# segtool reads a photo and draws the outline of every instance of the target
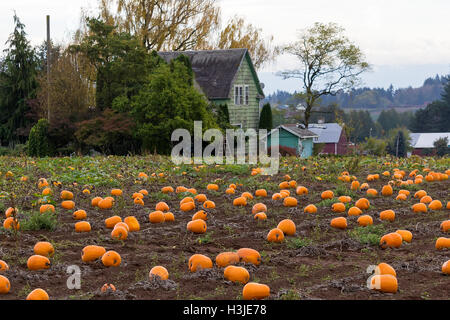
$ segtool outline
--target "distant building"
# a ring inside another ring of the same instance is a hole
[[[317,135],[318,139],[314,140],[314,144],[323,144],[325,145],[321,153],[326,154],[330,154],[343,155],[347,154],[348,150],[348,141],[345,132],[341,126],[337,123],[318,123],[316,124],[309,124],[308,129]]]
[[[418,156],[427,155],[431,155],[435,153],[434,142],[439,139],[447,137],[449,141],[448,147],[450,148],[450,131],[445,133],[410,133],[411,142],[411,146],[413,147],[412,155],[420,155]]]
[[[274,129],[270,132],[268,134],[267,142],[269,154],[272,146],[271,135],[275,130],[279,130],[279,153],[284,156],[289,155],[294,156],[298,156],[302,158],[306,158],[310,157],[313,153],[313,140],[319,137],[309,130],[300,127],[296,124],[284,124],[286,125],[281,125]]]

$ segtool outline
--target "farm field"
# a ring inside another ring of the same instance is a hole
[[[11,282],[8,294],[0,294],[0,299],[25,299],[32,290],[42,287],[54,299],[242,299],[244,284],[230,282],[224,278],[224,268],[216,266],[216,256],[223,252],[235,252],[242,248],[252,248],[260,253],[260,265],[240,261],[235,263],[249,271],[249,281],[265,284],[270,287],[270,299],[449,299],[450,276],[442,273],[442,266],[450,257],[449,249],[435,249],[436,239],[450,235],[440,229],[442,222],[449,219],[450,159],[417,158],[402,159],[361,157],[297,159],[281,158],[279,174],[266,177],[249,165],[174,165],[169,158],[160,156],[124,157],[106,157],[24,158],[0,157],[0,214],[3,227],[8,207],[15,207],[19,230],[0,228],[0,257],[10,268],[0,272]],[[395,269],[399,287],[396,294],[367,289],[368,266],[386,262]],[[121,258],[120,266],[106,267],[100,258],[90,262],[82,262],[82,249],[90,245],[97,245],[117,252]],[[112,238],[112,229],[106,227],[104,220],[113,216],[125,217],[134,216],[139,223],[139,231],[129,231],[126,240]],[[32,248],[40,241],[50,242],[54,249],[49,269],[31,270],[27,267],[28,258],[35,254]],[[400,230],[410,230],[413,236],[410,243],[404,241],[399,248],[380,248],[380,237]],[[269,242],[266,235],[284,219],[291,219],[296,227],[294,236],[285,234],[282,243]],[[373,225],[359,227],[358,216],[348,216],[348,210],[361,198],[367,198],[371,205],[360,214],[372,216]],[[426,213],[414,212],[411,207],[421,201],[413,196],[420,190],[425,190],[428,196],[443,203],[441,209],[432,210],[428,204]],[[149,216],[159,202],[166,202],[175,220],[151,224]],[[206,212],[206,233],[197,233],[187,230],[187,225],[198,210]],[[195,254],[202,254],[212,259],[213,267],[190,272],[188,259]],[[69,276],[66,269],[74,264],[81,269],[81,289],[69,289],[66,283]],[[156,266],[164,266],[169,274],[168,280],[149,278],[149,271]],[[256,220],[251,208],[258,203],[263,203],[267,209],[265,220]],[[182,190],[191,188],[213,202],[216,208],[206,208],[196,195]],[[341,196],[351,197],[343,212],[333,212],[332,205],[342,200]],[[329,222],[336,217],[346,217],[347,226],[344,230],[332,227]],[[74,208],[63,209],[61,195],[69,200],[64,190],[73,193]],[[180,201],[187,197],[194,198],[195,209],[181,211]],[[88,232],[75,232],[75,223],[86,220],[92,229]],[[96,197],[107,198],[114,197],[114,202],[93,206],[91,201]],[[394,221],[380,220],[380,211],[394,210]],[[245,192],[251,193],[244,207],[232,203]],[[384,185],[392,185],[393,195],[381,195]],[[84,209],[87,215],[76,221],[73,213]],[[303,208],[314,203],[318,212],[306,213]],[[400,190],[409,190],[405,200],[396,200]],[[333,191],[333,198],[325,200],[320,196],[327,190]],[[100,291],[105,283],[113,284],[117,290]],[[368,195],[364,183],[377,191],[377,195]],[[54,205],[55,212],[40,209],[45,204]],[[286,197],[293,197],[298,201],[287,207]],[[265,188],[267,196],[256,196],[255,191]],[[299,186],[307,187],[307,193],[297,195]],[[173,192],[163,193],[162,188],[172,186]],[[145,189],[149,194],[135,195]],[[360,185],[357,189],[353,181],[358,181]],[[273,199],[273,194],[279,194],[279,199]]]

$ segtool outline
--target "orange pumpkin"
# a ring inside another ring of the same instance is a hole
[[[364,216],[360,216],[357,221],[359,225],[364,227],[373,224],[373,220],[371,216],[367,215],[362,215]]]
[[[442,232],[446,232],[450,230],[450,220],[445,220],[447,221],[443,221],[440,226],[440,228]]]
[[[5,271],[9,270],[9,266],[8,265],[5,261],[1,260],[0,261],[0,273],[1,271]]]
[[[245,197],[239,197],[233,200],[233,206],[246,206],[247,204],[247,198]]]
[[[10,290],[11,287],[10,282],[5,276],[0,275],[0,294],[7,294]]]
[[[133,200],[134,204],[144,206],[144,202],[142,198],[138,197]]]
[[[111,237],[114,239],[119,240],[126,240],[128,236],[128,229],[127,229],[123,226],[118,224],[117,223],[111,233]]]
[[[230,265],[239,263],[240,259],[239,255],[235,252],[223,252],[217,255],[215,260],[218,267],[226,267]]]
[[[118,267],[121,263],[121,256],[115,251],[112,250],[107,252],[103,255],[101,260],[104,266],[109,267]]]
[[[379,263],[375,269],[375,274],[378,275],[389,274],[395,277],[397,276],[396,273],[395,269],[393,267],[386,263]]]
[[[226,189],[225,193],[228,194],[234,194],[235,193],[235,189],[233,188],[230,188]]]
[[[100,246],[94,245],[88,245],[82,249],[82,252],[81,257],[83,262],[88,262],[96,260],[101,257],[102,257],[105,252],[106,252],[105,248]]]
[[[442,205],[441,201],[437,200],[434,200],[429,203],[428,208],[431,210],[438,210],[442,209],[443,205]]]
[[[447,260],[447,261],[443,263],[442,268],[442,272],[445,274],[450,275],[450,260]]]
[[[359,189],[360,185],[360,183],[359,182],[355,180],[355,182],[354,180],[351,184],[351,190],[355,191]]]
[[[165,202],[158,202],[155,207],[155,210],[158,211],[163,211],[161,212],[169,211],[169,207],[167,203]]]
[[[332,211],[338,213],[345,212],[346,208],[345,209],[345,204],[340,202],[336,203],[335,202],[332,206]]]
[[[46,257],[41,255],[33,255],[27,259],[27,266],[29,270],[39,270],[46,269],[50,268],[51,262],[50,264],[50,260]]]
[[[112,217],[105,219],[105,222],[106,228],[112,229],[117,223],[122,222],[122,220],[120,216],[112,216]]]
[[[417,203],[412,206],[412,210],[417,213],[426,213],[427,211],[427,206],[423,203]]]
[[[182,203],[180,206],[180,210],[184,212],[187,212],[195,209],[195,203],[193,201],[189,201],[189,202]]]
[[[250,275],[246,268],[234,266],[227,266],[224,270],[224,278],[229,281],[234,282],[239,282],[243,284],[245,284],[249,281],[250,277]]]
[[[289,182],[288,181],[284,181],[280,183],[279,186],[280,189],[286,189],[290,188]]]
[[[450,238],[441,237],[437,239],[435,244],[435,248],[439,250],[444,249],[450,249]]]
[[[201,219],[205,221],[207,221],[208,217],[207,211],[206,213],[204,210],[201,210],[197,212],[193,215],[192,220],[192,221],[194,220]]]
[[[370,203],[368,199],[364,198],[360,198],[360,199],[356,201],[355,206],[362,210],[366,210],[370,207]]]
[[[407,230],[397,230],[396,233],[400,234],[402,237],[403,241],[410,243],[412,240],[413,236],[411,232]]]
[[[371,188],[367,190],[366,193],[369,196],[374,197],[378,195],[378,191],[375,189]]]
[[[98,207],[99,208],[103,210],[111,209],[113,205],[114,201],[114,199],[110,198],[107,197],[99,201],[97,205]]]
[[[73,193],[67,190],[62,190],[60,194],[60,198],[63,200],[72,200],[73,198]]]
[[[395,212],[392,210],[385,210],[380,213],[380,218],[381,220],[385,220],[393,222],[395,219]]]
[[[78,232],[90,232],[91,230],[91,226],[89,222],[85,221],[81,221],[76,223],[75,224],[75,231]]]
[[[261,257],[258,251],[255,250],[250,248],[242,248],[237,251],[237,253],[241,262],[250,263],[251,263],[257,266],[260,265],[261,261]]]
[[[207,201],[207,198],[205,194],[199,194],[195,196],[194,199],[201,203],[205,203],[203,202]]]
[[[203,207],[207,209],[214,209],[215,207],[215,203],[213,202],[214,201],[208,200],[203,203]]]
[[[207,190],[217,191],[219,190],[219,186],[216,184],[208,184],[207,186]]]
[[[400,200],[403,201],[407,200],[407,196],[404,194],[398,194],[396,198],[396,200]]]
[[[294,222],[290,219],[283,219],[277,226],[277,228],[281,230],[285,235],[292,236],[295,234],[296,230],[296,226]]]
[[[64,209],[70,210],[74,209],[75,205],[74,201],[70,200],[66,200],[62,202],[61,205]]]
[[[425,196],[424,196],[420,199],[420,203],[428,204],[432,202],[433,201],[431,197],[427,195]]]
[[[389,247],[392,248],[399,248],[401,245],[403,240],[401,235],[395,232],[394,233],[390,233],[383,236],[380,240],[380,247],[383,249],[385,249]]]
[[[334,194],[333,191],[329,190],[325,190],[327,191],[322,192],[321,197],[323,200],[330,199],[334,198]]]
[[[12,214],[17,214],[18,211],[17,208],[14,208],[10,207],[5,211],[5,215],[7,219],[8,218],[12,216],[14,215]],[[41,209],[43,206],[47,206],[47,205],[43,205],[42,207],[41,205]],[[39,211],[42,213],[44,213],[41,210]]]
[[[393,193],[393,189],[391,185],[384,185],[381,192],[383,196],[391,196]]]
[[[105,283],[102,287],[100,291],[104,293],[110,291],[114,292],[116,291],[116,287],[112,284]]]
[[[134,194],[133,192],[132,199],[133,199],[135,200],[139,198],[142,199],[144,198],[144,194],[143,194],[139,192],[135,192]]]
[[[151,280],[155,278],[159,278],[162,280],[167,280],[169,277],[169,273],[167,269],[165,267],[161,266],[156,266],[152,268],[149,273],[149,279]]]
[[[298,203],[296,198],[292,197],[286,197],[283,201],[283,206],[288,207],[296,207]]]
[[[112,189],[110,194],[112,195],[110,196],[122,196],[123,193],[121,189]]]
[[[299,195],[304,195],[308,194],[308,189],[306,187],[302,186],[298,186],[296,190],[296,194]]]
[[[191,232],[199,234],[204,233],[206,232],[207,228],[206,222],[202,219],[198,219],[188,222],[187,226],[187,230],[191,231]]]
[[[76,220],[82,220],[87,218],[87,214],[85,210],[78,210],[73,213],[73,218]]]
[[[165,222],[171,222],[175,221],[175,217],[173,213],[171,212],[165,212],[164,215]]]
[[[259,189],[255,191],[255,196],[260,197],[267,197],[267,191],[264,189]]]
[[[392,275],[388,274],[384,274],[380,275],[374,275],[371,279],[370,285],[370,289],[388,293],[396,293],[398,289],[398,282],[396,277]]]
[[[5,229],[9,229],[20,230],[20,224],[17,219],[15,219],[11,216],[4,220],[3,226]]]
[[[261,203],[256,203],[252,208],[252,214],[255,214],[259,212],[267,212],[267,206],[265,204]]]
[[[242,296],[244,300],[253,300],[257,299],[257,300],[266,298],[270,296],[270,287],[264,284],[254,283],[255,282],[250,282],[245,285],[243,289]]]
[[[145,196],[148,196],[148,191],[146,189],[142,189],[137,192]]]
[[[304,208],[304,212],[307,213],[317,213],[317,209],[318,210],[316,206],[314,204],[310,204]]]
[[[354,206],[350,208],[349,208],[348,212],[348,216],[357,216],[361,215],[362,211],[361,209],[355,206]]]
[[[161,223],[165,221],[165,217],[163,212],[161,211],[154,211],[149,214],[149,221],[152,223]]]
[[[100,197],[96,197],[91,200],[91,205],[94,207],[98,206],[98,203],[103,199]]]
[[[416,198],[420,199],[428,194],[427,193],[425,190],[421,190],[417,191],[414,195],[414,198]]]
[[[187,192],[188,189],[186,187],[182,186],[177,186],[175,191],[176,193],[180,193]]]
[[[124,223],[125,223],[128,225],[130,233],[131,232],[135,232],[140,230],[140,225],[138,221],[135,216],[129,216],[124,219]]]
[[[251,200],[253,199],[253,195],[249,192],[243,192],[241,195],[241,197],[245,197],[247,199]]]
[[[260,213],[256,213],[254,216],[254,219],[257,220],[266,220],[267,218],[267,217],[266,213],[262,212],[258,212]]]
[[[330,223],[331,227],[339,229],[346,229],[347,227],[347,219],[343,217],[338,217],[333,219],[332,219]]]
[[[340,196],[338,199],[339,201],[343,203],[347,203],[351,202],[352,198],[348,196]]]
[[[195,254],[190,257],[190,258],[188,262],[189,270],[192,272],[196,272],[197,270],[204,269],[209,269],[213,268],[213,264],[211,259],[208,257],[204,255],[200,254]]]
[[[44,290],[40,288],[38,288],[29,293],[26,299],[27,300],[48,300],[50,299],[48,293]]]
[[[37,242],[35,245],[33,250],[36,255],[42,255],[40,256],[50,257],[54,255],[55,250],[53,246],[50,242],[44,242],[46,241],[42,242]]]
[[[278,228],[273,228],[275,229],[270,230],[267,236],[267,239],[269,242],[273,242],[280,243],[284,241],[284,234],[282,230]]]

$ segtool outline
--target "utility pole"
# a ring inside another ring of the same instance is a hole
[[[49,15],[46,16],[47,30],[47,108],[48,113],[47,118],[48,116],[48,122],[50,122],[50,44],[50,17]]]

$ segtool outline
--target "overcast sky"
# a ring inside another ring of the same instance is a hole
[[[397,87],[421,85],[425,77],[433,76],[437,73],[442,75],[450,73],[450,38],[448,34],[450,27],[448,16],[450,12],[450,0],[316,0],[312,1],[294,0],[220,0],[224,22],[234,15],[242,16],[250,23],[261,28],[266,36],[274,35],[276,44],[282,45],[296,40],[298,31],[312,25],[315,22],[336,22],[345,28],[347,36],[359,45],[374,68],[374,72],[363,76],[367,86],[387,87],[391,82]],[[26,30],[33,44],[41,43],[45,37],[45,15],[51,14],[52,36],[58,42],[69,40],[71,34],[79,24],[80,7],[95,9],[97,0],[18,0],[12,1],[0,0],[0,48],[4,50],[6,41],[13,28],[13,9],[26,26]],[[296,60],[289,56],[280,56],[275,63],[266,66],[260,73],[262,80],[266,82],[266,92],[285,88],[291,91],[297,84],[293,81],[283,81],[272,75],[276,71],[295,67]]]

